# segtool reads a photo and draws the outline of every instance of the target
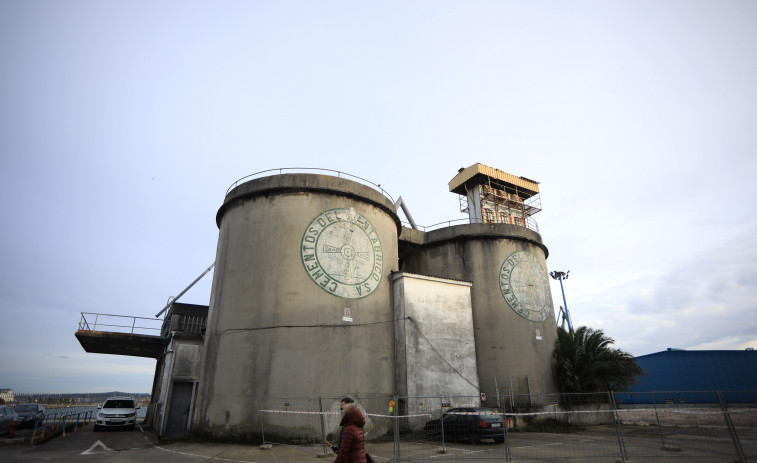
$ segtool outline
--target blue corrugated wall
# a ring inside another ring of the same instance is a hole
[[[626,393],[619,392],[615,395],[620,403],[718,403],[718,398],[714,391],[723,391],[724,399],[730,403],[757,403],[757,351],[689,351],[673,349],[635,358],[640,367],[647,372],[647,376],[641,378],[641,383],[629,388]]]

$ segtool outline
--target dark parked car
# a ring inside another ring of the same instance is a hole
[[[12,423],[18,421],[18,416],[11,407],[5,406],[0,406],[0,435],[9,433]]]
[[[45,411],[44,407],[40,404],[29,403],[25,404],[20,404],[15,406],[14,409],[18,416],[18,428],[29,427],[34,427],[36,423],[42,424],[44,419]]]
[[[504,442],[504,416],[496,410],[482,407],[464,407],[462,408],[453,408],[445,412],[441,418],[426,422],[424,429],[427,435],[432,438],[441,438],[443,425],[444,440],[455,440],[478,443],[483,439],[492,439],[496,442]]]

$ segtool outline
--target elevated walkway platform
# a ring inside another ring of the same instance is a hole
[[[133,356],[151,358],[157,358],[164,353],[169,337],[164,335],[162,328],[164,320],[139,317],[89,313],[82,313],[77,332],[74,334],[86,352],[95,353]]]
[[[167,337],[151,335],[136,334],[113,332],[79,330],[74,334],[86,352],[106,354],[135,356],[140,357],[157,358],[165,351],[165,347],[168,341]]]

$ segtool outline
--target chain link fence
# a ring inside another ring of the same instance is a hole
[[[376,461],[399,462],[495,460],[509,462],[657,461],[708,462],[757,461],[757,402],[745,403],[726,402],[729,392],[669,393],[542,394],[496,398],[503,408],[481,408],[482,396],[437,397],[354,397],[358,407],[366,416],[365,434],[366,450]],[[299,398],[261,397],[259,401],[259,437],[266,444],[295,446],[303,451],[303,461],[319,456],[333,458],[331,445],[336,445],[339,434],[339,397]]]

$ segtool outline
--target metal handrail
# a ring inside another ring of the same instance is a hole
[[[427,231],[459,224],[464,223],[499,223],[497,222],[486,222],[486,221],[468,218],[463,218],[459,219],[453,219],[433,224],[428,226],[416,225],[419,230]],[[525,219],[525,225],[519,225],[538,233],[539,231],[538,224],[531,217]],[[413,226],[409,222],[401,221],[402,225]]]
[[[389,198],[394,205],[394,201],[392,196],[378,184],[372,182],[366,179],[347,173],[335,170],[319,168],[292,167],[290,168],[285,168],[269,169],[251,174],[248,175],[239,179],[230,186],[226,192],[226,196],[235,187],[265,173],[276,172],[280,175],[285,171],[315,171],[335,173],[338,178],[348,178],[357,180],[367,186],[380,190],[382,194]]]
[[[96,331],[97,327],[122,328],[128,328],[130,334],[134,334],[134,330],[139,329],[160,331],[161,327],[155,328],[148,326],[136,326],[137,320],[149,320],[151,323],[160,322],[162,326],[163,319],[157,320],[153,318],[119,315],[81,312],[81,317],[78,330],[92,332]],[[100,317],[115,317],[123,319],[131,319],[131,323],[130,325],[106,323],[100,321]],[[94,316],[94,322],[91,322],[91,317],[89,321],[88,321],[86,316]]]

